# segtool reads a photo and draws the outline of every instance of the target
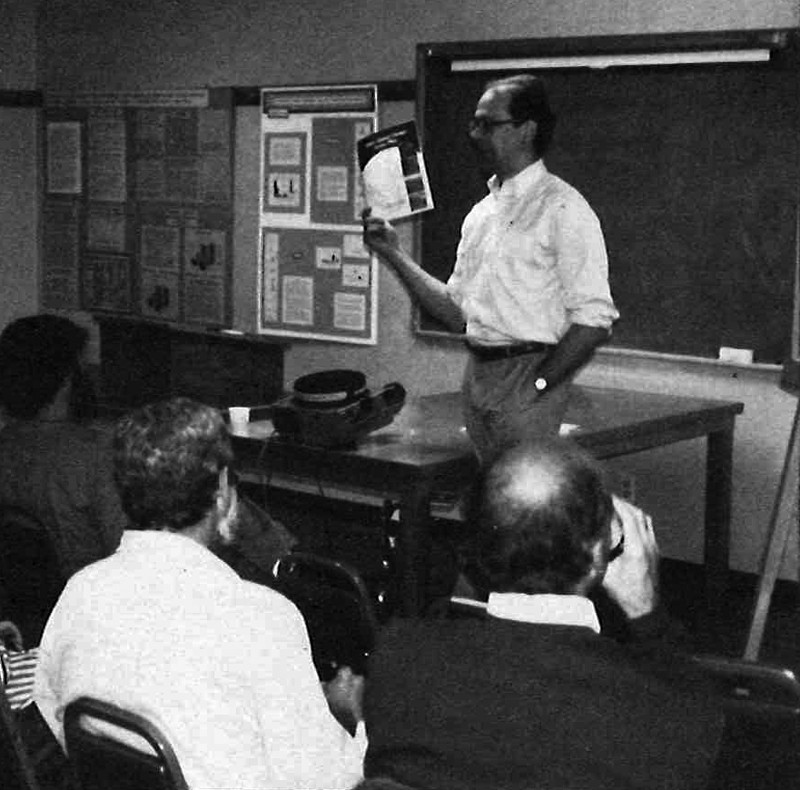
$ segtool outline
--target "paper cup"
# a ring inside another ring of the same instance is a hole
[[[250,407],[235,406],[228,409],[231,429],[235,431],[245,430],[250,418]]]

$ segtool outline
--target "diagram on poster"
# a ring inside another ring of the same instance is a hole
[[[374,345],[377,341],[377,263],[363,245],[360,215],[365,203],[358,156],[358,140],[375,132],[377,120],[377,87],[369,85],[262,89],[260,230],[259,234],[259,333]]]

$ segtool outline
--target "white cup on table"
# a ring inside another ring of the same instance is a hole
[[[233,433],[245,432],[250,419],[250,407],[242,406],[233,406],[228,409],[229,415],[230,427]]]

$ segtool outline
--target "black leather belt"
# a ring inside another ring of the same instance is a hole
[[[479,345],[468,342],[466,343],[467,347],[474,356],[481,361],[494,361],[531,353],[541,353],[550,351],[554,346],[551,344],[543,343],[536,341],[532,341],[523,343],[493,346]]]

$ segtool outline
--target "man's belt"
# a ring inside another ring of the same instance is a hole
[[[466,344],[470,352],[480,361],[492,361],[510,358],[520,355],[532,353],[542,353],[550,351],[555,345],[534,341],[529,342],[496,346],[480,345],[468,342]]]

